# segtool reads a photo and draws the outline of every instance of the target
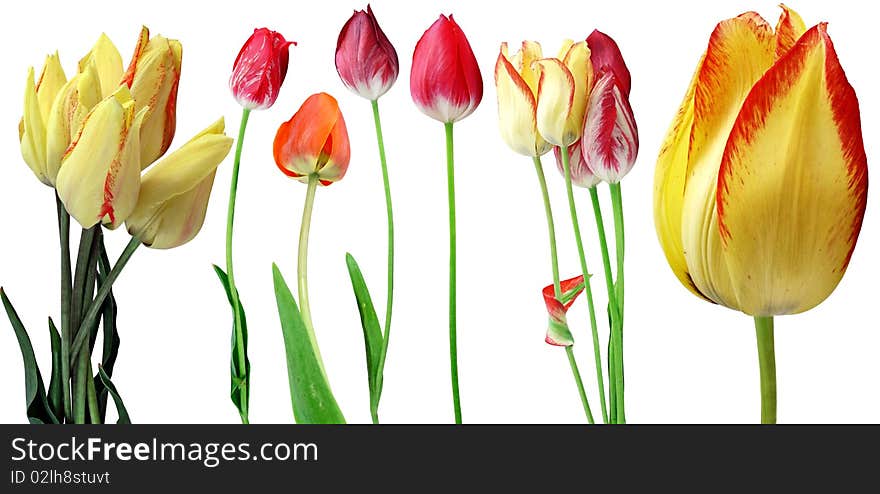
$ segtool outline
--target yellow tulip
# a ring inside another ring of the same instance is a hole
[[[719,23],[714,32],[660,153],[655,178],[655,221],[658,235],[671,268],[684,285],[700,297],[760,318],[806,311],[825,300],[842,278],[859,235],[867,197],[867,167],[856,95],[845,76],[824,23],[807,30],[799,16],[785,7],[776,31],[757,14],[749,13]]]
[[[148,169],[142,178],[139,198],[134,211],[125,222],[130,234],[137,237],[147,246],[158,249],[172,248],[185,244],[196,236],[204,221],[216,170],[231,148],[233,140],[224,134],[224,120],[221,118],[181,147]]]
[[[85,73],[88,67],[92,67],[100,86],[100,94],[101,99],[105,98],[113,94],[120,85],[122,80],[123,70],[122,59],[116,47],[106,35],[102,33],[98,40],[88,54],[79,61],[79,73]]]
[[[558,58],[546,58],[532,62],[538,75],[537,104],[536,115],[537,127],[541,135],[547,142],[557,146],[569,146],[578,140],[582,133],[589,92],[592,86],[593,71],[590,60],[590,51],[585,40],[575,43],[566,40]]]
[[[140,150],[139,139],[140,129],[146,110],[135,112],[135,104],[127,87],[121,86],[116,92],[96,105],[84,120],[80,133],[69,147],[57,176],[56,186],[58,194],[68,212],[85,228],[89,228],[100,222],[112,229],[124,222],[134,208],[137,201],[140,184]]]
[[[135,111],[147,110],[141,130],[141,165],[144,169],[165,153],[173,140],[176,124],[176,105],[182,58],[182,45],[177,41],[158,36],[150,38],[148,28],[142,27],[138,43],[128,69],[122,78],[122,82],[129,87],[135,102]]]
[[[101,100],[101,88],[95,68],[91,65],[86,65],[84,72],[78,74],[69,80],[59,92],[51,108],[46,126],[46,153],[47,175],[50,182],[54,185],[64,156],[70,144],[77,136],[88,112]]]
[[[532,157],[538,157],[549,151],[553,147],[538,133],[536,116],[537,108],[538,76],[531,63],[542,58],[542,51],[539,43],[531,41],[523,41],[521,49],[512,56],[509,55],[507,44],[502,43],[495,68],[495,80],[497,91],[499,121],[502,138],[515,152]]]
[[[24,102],[24,114],[19,125],[19,133],[22,156],[26,163],[43,183],[50,186],[52,185],[47,168],[46,143],[46,125],[52,105],[56,96],[66,83],[66,77],[60,63],[58,53],[46,57],[39,80],[35,81],[33,68],[29,69],[27,79]]]

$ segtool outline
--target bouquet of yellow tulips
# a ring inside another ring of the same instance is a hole
[[[54,190],[60,238],[60,327],[49,317],[52,358],[50,380],[47,388],[37,364],[27,330],[3,288],[0,295],[19,343],[25,367],[27,417],[33,423],[104,423],[109,396],[115,401],[119,423],[130,420],[119,393],[111,380],[121,341],[116,323],[117,305],[112,286],[137,248],[142,244],[155,249],[171,249],[194,239],[204,220],[216,170],[229,151],[232,140],[224,135],[224,119],[218,120],[176,150],[168,154],[176,129],[177,90],[181,73],[182,47],[179,41],[153,36],[143,27],[127,70],[116,47],[107,36],[101,35],[91,51],[79,61],[75,75],[67,80],[58,53],[48,56],[38,79],[31,68],[27,75],[23,115],[19,129],[22,156],[39,180]],[[131,238],[117,260],[112,263],[104,242],[105,228],[109,233],[124,224]],[[70,254],[71,216],[82,227],[75,263]],[[100,335],[100,360],[93,359]]]

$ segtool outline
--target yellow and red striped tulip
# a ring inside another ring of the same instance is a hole
[[[63,165],[57,175],[56,188],[59,196],[68,212],[85,228],[90,228],[99,222],[114,229],[128,218],[137,203],[140,184],[140,129],[146,110],[135,111],[135,103],[127,87],[122,85],[116,92],[96,105],[86,117],[79,134],[69,148],[63,159]]]
[[[140,132],[141,166],[145,168],[155,161],[167,151],[174,137],[176,125],[176,108],[178,87],[181,73],[182,47],[178,41],[158,36],[150,38],[148,28],[142,27],[138,43],[128,69],[122,77],[122,83],[128,86],[135,101],[135,111],[147,109]]]
[[[533,62],[542,58],[542,50],[539,43],[532,41],[524,41],[520,50],[511,56],[508,51],[507,43],[502,43],[495,67],[495,80],[497,95],[500,131],[503,139],[512,150],[526,156],[537,157],[546,153],[553,147],[538,132],[536,115],[537,111],[538,77]]]
[[[578,140],[582,134],[589,93],[593,83],[593,73],[590,57],[590,51],[586,41],[573,42],[569,40],[564,43],[558,58],[545,58],[534,62],[538,75],[537,104],[536,113],[537,127],[542,137],[551,144],[557,146],[569,146]]]
[[[27,79],[24,101],[24,112],[19,127],[19,135],[22,155],[24,160],[40,181],[49,186],[53,186],[53,180],[49,178],[46,149],[47,133],[47,123],[54,100],[66,82],[66,77],[60,64],[58,53],[47,56],[39,79],[35,81],[33,68],[29,69]]]
[[[181,147],[151,166],[141,179],[141,186],[136,207],[125,223],[130,234],[137,237],[147,246],[158,249],[167,249],[177,247],[190,241],[197,235],[204,221],[217,167],[227,155],[233,140],[224,134],[225,123],[221,118]]]
[[[670,266],[683,284],[700,297],[750,315],[762,317],[803,312],[821,303],[839,283],[847,266],[861,228],[867,197],[867,170],[857,98],[842,69],[824,22],[807,30],[798,15],[785,7],[776,30],[754,12],[724,21],[716,26],[659,156],[655,179],[655,220],[658,234]]]

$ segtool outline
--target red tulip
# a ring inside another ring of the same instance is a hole
[[[245,108],[252,110],[266,109],[272,106],[276,100],[288,69],[289,52],[289,46],[297,44],[285,40],[281,34],[266,28],[254,29],[254,32],[241,49],[234,63],[233,71],[229,81],[230,87],[237,102]]]
[[[414,51],[410,82],[412,98],[421,111],[430,117],[445,123],[455,122],[468,116],[476,109],[482,99],[483,85],[479,67],[469,43],[463,32],[451,16],[441,15],[437,21],[425,32],[418,42]]]
[[[378,24],[369,4],[366,11],[356,11],[342,28],[338,38],[335,59],[337,71],[344,84],[352,91],[368,100],[376,100],[388,91],[396,81],[399,73],[399,63],[396,51]]]
[[[589,168],[596,177],[608,183],[618,183],[632,169],[637,156],[639,143],[637,127],[629,101],[631,77],[617,45],[612,38],[598,31],[594,31],[586,40],[591,52],[590,57],[595,81],[589,97],[580,148],[583,163]]]
[[[560,282],[561,293],[559,299],[555,295],[554,285],[550,285],[544,288],[542,292],[549,315],[549,323],[545,342],[555,346],[572,346],[574,341],[567,324],[566,313],[585,287],[583,275]]]
[[[273,151],[276,164],[282,172],[303,182],[308,182],[308,175],[317,174],[321,184],[326,186],[341,179],[346,173],[350,157],[350,145],[345,122],[335,99],[327,93],[318,93],[309,97],[291,119],[280,126],[276,135]]]

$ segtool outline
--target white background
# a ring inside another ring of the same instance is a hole
[[[493,69],[500,41],[539,40],[552,56],[564,37],[584,38],[596,27],[617,39],[633,75],[632,103],[641,133],[641,158],[623,185],[628,240],[626,352],[627,416],[632,423],[751,423],[760,419],[755,333],[748,316],[700,301],[680,286],[665,262],[653,226],[652,193],[655,156],[715,23],[752,7],[774,24],[779,12],[774,2],[580,2],[543,0],[538,2],[398,2],[375,0],[372,6],[401,57],[401,80],[381,101],[397,222],[397,290],[381,415],[387,423],[452,421],[447,340],[447,217],[442,125],[420,114],[409,99],[408,80],[413,44],[441,12],[453,14],[470,39],[483,72],[486,93],[478,112],[456,126],[459,247],[459,353],[464,420],[471,423],[581,422],[584,418],[564,353],[543,343],[547,317],[539,290],[551,281],[543,210],[531,162],[507,149],[497,133]],[[228,133],[236,134],[240,110],[226,88],[232,61],[253,27],[268,26],[297,41],[280,99],[272,109],[252,115],[245,146],[238,199],[235,250],[237,280],[249,321],[252,370],[251,420],[255,423],[292,423],[283,347],[269,265],[276,260],[290,282],[295,280],[296,244],[305,186],[280,174],[272,160],[271,145],[276,130],[311,92],[326,91],[338,97],[351,134],[352,162],[345,180],[317,192],[310,258],[311,297],[316,330],[336,397],[350,423],[370,421],[362,333],[343,257],[350,250],[359,259],[382,319],[385,284],[385,218],[380,175],[369,104],[344,89],[332,65],[338,30],[361,1],[308,3],[250,0],[246,2],[155,1],[128,8],[116,2],[17,2],[0,19],[4,74],[0,81],[0,209],[2,216],[0,279],[29,329],[45,379],[51,369],[46,316],[58,316],[58,248],[53,192],[38,182],[20,158],[17,130],[27,67],[40,67],[46,54],[58,49],[69,75],[103,30],[114,40],[127,63],[142,22],[155,33],[182,40],[184,53],[175,148],[220,115],[226,116]],[[114,377],[134,421],[142,423],[235,423],[239,418],[229,398],[230,312],[210,263],[223,264],[226,204],[232,156],[219,169],[205,227],[192,243],[172,251],[139,250],[116,285],[122,343]],[[830,299],[806,314],[776,319],[780,422],[878,422],[880,415],[876,280],[879,243],[876,193],[870,195],[865,223],[847,275]],[[880,84],[875,48],[876,18],[865,3],[801,1],[793,5],[810,25],[825,19],[846,73],[859,96],[869,162],[875,160]],[[0,322],[0,422],[25,422],[21,356],[4,314]],[[556,214],[563,276],[579,272],[561,178],[549,156],[544,161]],[[570,314],[580,363],[596,415],[599,409],[585,306],[581,300]],[[582,223],[600,312],[604,312],[604,289],[587,192],[578,190]],[[118,253],[129,238],[123,230],[107,233],[110,253]]]

